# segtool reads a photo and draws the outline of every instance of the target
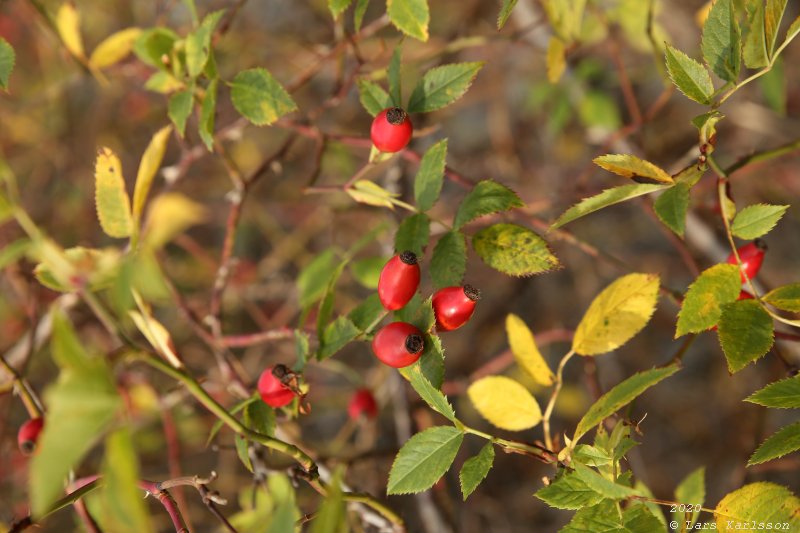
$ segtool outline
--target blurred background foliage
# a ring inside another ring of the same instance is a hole
[[[473,180],[493,178],[515,189],[527,207],[502,216],[540,231],[572,204],[620,181],[591,164],[601,153],[635,153],[674,173],[697,158],[696,133],[689,121],[703,109],[671,89],[666,81],[660,47],[665,40],[696,56],[704,1],[657,1],[652,40],[647,32],[648,2],[637,0],[590,1],[578,43],[567,48],[567,68],[556,85],[547,80],[545,58],[549,29],[538,1],[520,0],[504,31],[495,30],[499,2],[480,0],[437,0],[432,3],[429,41],[404,40],[402,80],[405,97],[425,69],[449,61],[487,62],[464,99],[441,111],[413,117],[417,134],[410,148],[420,154],[440,138],[449,137],[448,166]],[[367,160],[370,144],[339,142],[337,136],[366,139],[371,118],[360,105],[352,74],[381,80],[400,34],[390,26],[331,55],[307,82],[302,76],[353,29],[350,14],[334,24],[323,0],[245,1],[215,48],[220,77],[229,80],[242,69],[263,65],[291,91],[300,111],[288,117],[293,124],[309,124],[332,136],[323,145],[313,136],[299,135],[249,194],[236,240],[234,270],[223,303],[223,329],[227,335],[296,326],[300,310],[296,279],[315,258],[329,250],[339,256],[370,230],[377,234],[341,279],[335,302],[337,312],[347,313],[374,290],[380,265],[393,251],[393,235],[402,213],[356,204],[344,194],[304,195],[305,186],[343,184]],[[34,221],[63,246],[114,246],[95,221],[93,165],[99,146],[109,146],[120,156],[130,192],[140,156],[154,132],[166,124],[166,97],[145,87],[153,71],[132,56],[104,72],[105,83],[86,73],[68,54],[28,1],[0,1],[0,35],[15,47],[18,61],[7,94],[0,94],[0,152],[19,179],[23,203]],[[484,291],[470,326],[443,336],[447,365],[445,389],[465,422],[500,435],[532,441],[538,430],[511,435],[492,428],[475,413],[464,393],[472,373],[508,349],[504,326],[505,315],[516,312],[540,338],[556,340],[541,349],[552,365],[567,348],[562,330],[573,329],[592,297],[613,279],[630,271],[659,273],[665,286],[682,292],[696,276],[676,251],[674,237],[654,218],[651,200],[643,199],[606,209],[571,225],[566,233],[546,235],[565,268],[529,279],[512,279],[488,268],[470,251],[466,280]],[[743,467],[755,446],[794,415],[741,402],[743,398],[786,372],[772,356],[730,377],[714,334],[705,334],[691,347],[680,373],[636,402],[629,415],[641,423],[642,444],[628,455],[633,472],[659,497],[670,499],[677,483],[698,466],[706,466],[707,503],[748,482],[769,479],[800,492],[797,454],[753,468]],[[383,496],[388,471],[404,430],[437,424],[437,417],[386,368],[376,363],[366,343],[354,343],[324,364],[311,364],[305,372],[312,412],[283,426],[328,464],[345,463],[350,486]],[[169,478],[163,424],[178,429],[180,470],[187,474],[220,473],[214,487],[229,499],[228,516],[249,503],[252,477],[238,461],[230,432],[223,431],[215,448],[204,445],[214,418],[177,392],[173,383],[140,367],[117,375],[135,414],[135,438],[144,478]],[[165,245],[158,259],[190,309],[203,317],[216,272],[228,212],[230,184],[223,161],[203,149],[192,116],[186,139],[171,140],[165,159],[167,181],[159,180],[156,192],[178,191],[198,204],[197,223]],[[424,497],[391,497],[388,502],[408,520],[410,531],[438,531],[430,513],[458,532],[554,531],[569,518],[531,497],[551,468],[521,456],[499,454],[489,478],[464,505],[454,469]],[[780,66],[723,105],[716,154],[724,166],[743,155],[796,140],[800,127],[800,46],[790,46]],[[569,369],[555,420],[556,431],[570,428],[598,394],[592,374],[603,391],[636,371],[669,361],[680,344],[672,339],[677,306],[664,297],[650,326],[616,354],[584,359]],[[737,201],[793,204],[779,227],[768,237],[769,251],[759,280],[768,288],[796,281],[800,262],[799,153],[738,171],[732,180]],[[185,4],[175,1],[80,0],[81,28],[89,51],[111,33],[127,27],[165,25],[184,35],[192,26]],[[0,283],[0,350],[7,351],[29,330],[29,316],[40,316],[57,294],[31,281],[31,263],[8,267]],[[17,452],[14,433],[26,414],[7,390],[0,398],[0,522],[26,513],[26,460]],[[287,120],[266,128],[240,125],[228,98],[218,98],[217,131],[235,125],[222,143],[246,175],[279,149],[295,131]],[[701,270],[727,256],[716,207],[713,181],[709,176],[693,192],[686,246]],[[208,386],[226,406],[233,402],[218,382],[213,358],[165,293],[154,313],[169,330],[187,366],[208,375]],[[235,350],[238,362],[253,382],[267,365],[295,360],[293,339]],[[396,157],[367,176],[407,199],[417,163]],[[348,428],[346,404],[361,385],[374,389],[382,411],[376,422]],[[77,308],[72,317],[86,345],[101,352],[111,347],[87,310]],[[44,348],[30,357],[24,373],[39,391],[58,373]],[[447,181],[432,216],[449,220],[465,191]],[[217,528],[197,498],[187,490],[188,516],[199,532]],[[76,527],[72,514],[63,512],[45,525],[47,532]],[[0,226],[1,246],[23,235],[15,223]],[[467,439],[456,464],[479,451],[481,442]],[[237,2],[197,1],[201,15]],[[383,3],[372,2],[364,19],[367,25],[383,15]],[[780,342],[774,349],[799,362],[796,345]],[[298,495],[303,512],[311,512],[313,495],[305,488]],[[154,523],[166,528],[164,512],[151,502]],[[85,473],[97,471],[99,453],[84,462]],[[518,370],[508,371],[535,391],[537,386]],[[790,5],[785,21],[797,16],[797,5]],[[430,293],[430,279],[423,276],[422,294]]]

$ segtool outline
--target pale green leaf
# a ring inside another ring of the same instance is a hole
[[[515,314],[508,314],[506,318],[506,332],[512,353],[517,363],[538,383],[548,387],[554,383],[555,377],[536,345],[533,334],[523,320]]]
[[[401,88],[401,49],[402,41],[395,47],[387,72],[389,87],[390,102],[394,106],[402,107]]]
[[[514,276],[528,276],[545,272],[560,268],[560,264],[549,248],[546,241],[530,229],[513,224],[496,224],[482,229],[473,236],[472,244],[475,251],[487,265],[503,273]]]
[[[772,59],[776,48],[778,33],[788,0],[766,0],[766,6],[764,14],[765,34],[765,41],[769,58]],[[798,21],[794,22],[787,33],[787,41],[792,34],[792,30]]]
[[[104,40],[94,49],[89,58],[89,64],[92,68],[99,69],[106,68],[117,63],[130,54],[134,43],[140,36],[142,29],[134,27],[118,31],[108,37]]]
[[[503,376],[488,376],[472,383],[468,388],[467,393],[471,402],[479,413],[492,424],[499,428],[511,431],[521,431],[535,426],[542,420],[542,414],[539,406],[535,399],[526,388],[513,379]]]
[[[328,7],[334,19],[338,18],[338,16],[348,8],[352,2],[352,0],[328,0]]]
[[[771,408],[800,408],[800,376],[794,376],[770,384],[746,398],[745,401]]]
[[[168,102],[168,116],[173,123],[179,135],[183,138],[187,121],[191,113],[193,105],[193,90],[191,88],[176,92],[171,96]]]
[[[657,184],[629,184],[608,189],[592,197],[586,198],[563,213],[550,228],[552,230],[561,227],[570,222],[589,214],[609,206],[637,197],[667,188],[667,185]]]
[[[779,309],[792,312],[800,312],[800,283],[793,283],[772,290],[763,297],[763,300]]]
[[[363,79],[359,79],[357,83],[360,101],[365,110],[374,117],[389,106],[390,99],[389,95],[382,87],[371,81]]]
[[[483,65],[483,62],[466,62],[445,65],[433,68],[427,71],[412,92],[407,109],[408,113],[424,113],[438,110],[451,104],[463,96],[470,86]]]
[[[638,183],[659,184],[672,184],[673,180],[670,175],[659,167],[650,162],[628,154],[609,154],[597,157],[592,161],[602,168],[608,171],[624,177],[629,178]]]
[[[404,219],[399,226],[395,236],[395,251],[402,251],[409,250],[415,253],[418,257],[422,257],[429,240],[430,228],[430,219],[425,213],[417,213]]]
[[[456,456],[464,437],[463,433],[454,427],[446,426],[441,426],[428,429],[411,437],[402,447],[395,459],[390,472],[387,490],[388,494],[405,494],[421,492],[430,488],[449,468]]]
[[[677,322],[675,339],[688,333],[697,333],[707,330],[717,324],[722,313],[722,305],[736,301],[741,289],[741,280],[737,265],[718,264],[702,272],[700,276],[690,285],[682,303]]]
[[[523,207],[524,204],[517,194],[509,188],[493,180],[483,180],[476,184],[463,200],[459,206],[454,219],[453,225],[454,229],[460,228],[467,223],[482,216],[499,212],[507,211],[516,207]]]
[[[771,231],[780,219],[782,218],[789,206],[785,205],[754,204],[746,207],[737,213],[733,221],[731,229],[732,234],[742,239],[751,240],[762,236]]]
[[[703,27],[702,40],[702,48],[704,59],[711,69],[715,73],[723,80],[735,83],[739,74],[741,62],[741,35],[732,0],[716,0],[713,4]]]
[[[369,5],[369,0],[357,0],[356,6],[354,12],[354,27],[356,32],[360,31],[363,21],[364,16]]]
[[[172,126],[165,126],[156,133],[153,136],[140,161],[136,181],[133,198],[132,215],[134,227],[138,227],[141,219],[147,197],[151,188],[154,178],[158,169],[161,165],[172,130]]]
[[[205,91],[205,95],[202,102],[200,116],[198,124],[198,132],[203,142],[209,151],[213,151],[214,141],[214,132],[217,98],[218,80],[214,79],[209,84]]]
[[[580,463],[575,463],[574,466],[576,474],[586,485],[587,487],[596,492],[605,498],[615,500],[625,499],[634,496],[639,495],[639,491],[630,487],[619,484],[604,477],[596,471]]]
[[[340,350],[355,338],[360,332],[350,319],[344,316],[340,316],[326,327],[320,339],[320,344],[318,352],[318,359],[323,360],[330,357]]]
[[[396,198],[399,194],[390,192],[371,181],[367,180],[358,180],[353,186],[347,189],[348,195],[357,202],[380,207],[387,207],[393,210],[392,198]]]
[[[516,5],[518,0],[503,0],[503,4],[498,16],[497,23],[497,29],[500,30],[504,27],[508,20],[513,10]]]
[[[703,65],[668,44],[665,51],[666,64],[670,78],[676,87],[689,98],[701,104],[709,104],[714,88],[710,75]]]
[[[728,363],[730,373],[736,373],[750,363],[765,355],[773,345],[774,339],[774,327],[772,319],[756,300],[749,299],[737,301],[723,305],[718,327],[719,340]]]
[[[465,502],[468,497],[478,486],[488,474],[493,464],[495,454],[492,443],[487,443],[476,456],[472,457],[465,461],[459,474],[459,477],[463,498]]]
[[[15,64],[15,53],[13,48],[4,38],[0,37],[0,86],[4,89],[8,89],[8,85],[11,73]]]
[[[535,496],[556,509],[576,510],[590,507],[597,504],[605,498],[589,487],[584,481],[580,479],[574,471],[570,471],[563,474],[552,482],[547,486],[537,491]]]
[[[430,17],[427,0],[387,0],[387,13],[393,25],[402,32],[407,35],[422,41],[427,41],[429,36],[428,27]]]
[[[676,365],[670,365],[665,367],[657,368],[635,374],[614,387],[598,399],[589,409],[578,424],[572,442],[576,442],[591,429],[642,394],[644,391],[678,371],[680,367]]]
[[[443,139],[429,148],[423,156],[414,183],[414,195],[417,206],[420,211],[427,211],[432,207],[439,197],[443,182],[448,143],[447,139]]]
[[[130,236],[133,227],[131,213],[130,200],[126,190],[120,160],[112,150],[104,147],[100,151],[97,157],[95,167],[95,201],[99,222],[104,232],[111,237],[122,238]]]
[[[771,460],[776,459],[800,449],[800,422],[795,423],[784,427],[766,439],[751,456],[747,464],[750,466],[763,463]]]
[[[747,67],[753,69],[765,67],[769,62],[769,55],[767,47],[765,31],[764,6],[764,2],[760,0],[755,2],[748,2],[748,15],[747,34],[745,39],[742,53],[744,62]]]
[[[148,90],[162,94],[168,94],[185,89],[185,84],[167,72],[165,71],[158,71],[151,76],[145,83],[144,88]]]
[[[363,286],[370,289],[377,289],[381,271],[386,262],[386,258],[382,257],[370,257],[355,261],[349,264],[350,271],[354,278]]]
[[[142,497],[142,492],[137,485],[140,479],[138,461],[130,431],[125,427],[112,433],[106,438],[105,453],[102,470],[103,484],[99,497],[102,507],[102,513],[99,518],[104,530],[125,533],[139,533],[153,530],[146,502]]]
[[[200,26],[186,37],[185,42],[186,66],[189,74],[193,79],[203,72],[210,55],[211,49],[211,40],[216,26],[224,13],[224,10],[218,10],[207,15]]]
[[[8,266],[15,263],[31,251],[32,245],[31,241],[26,238],[22,238],[4,245],[0,250],[0,270],[4,269]]]
[[[753,523],[758,524],[780,524],[787,531],[793,531],[800,530],[800,499],[792,493],[789,489],[771,482],[755,482],[747,485],[726,495],[719,503],[715,510],[715,515],[717,530],[723,533],[738,533]]]
[[[64,250],[60,259],[68,260],[68,271],[79,273],[81,281],[88,288],[92,290],[98,290],[107,288],[113,284],[119,272],[121,254],[119,249],[111,247],[103,249],[89,249],[79,246]],[[64,292],[74,290],[74,286],[66,272],[61,273],[57,272],[58,267],[52,259],[48,261],[44,259],[34,268],[34,273],[39,282],[51,289]]]
[[[302,269],[297,278],[297,285],[299,293],[299,301],[301,308],[305,308],[317,301],[322,297],[327,287],[331,277],[336,260],[335,254],[330,250],[325,250],[316,257],[306,266]]]
[[[136,40],[133,44],[133,52],[140,60],[146,64],[161,70],[166,70],[168,65],[164,63],[164,58],[171,58],[174,45],[179,38],[177,34],[171,29],[164,27],[156,27],[143,30]]]
[[[327,485],[327,489],[325,497],[319,509],[315,514],[309,533],[348,533],[350,530],[347,523],[347,511],[341,484],[342,473],[343,467],[339,467],[335,472],[332,479]],[[291,530],[295,530],[294,526]]]
[[[654,209],[658,217],[666,226],[680,237],[684,237],[686,215],[688,210],[690,195],[690,186],[684,183],[676,183],[674,186],[668,189],[658,197],[654,203]]]
[[[693,506],[705,504],[705,467],[700,467],[689,474],[680,482],[675,491],[675,495],[676,501],[682,503]],[[672,518],[682,524],[688,521],[692,526],[696,523],[699,515],[699,511],[693,511],[691,516],[687,518],[685,512],[672,513]]]
[[[255,68],[239,72],[231,83],[231,99],[236,110],[249,121],[257,126],[270,125],[284,115],[297,109],[296,103],[280,84],[265,68]]]
[[[440,237],[434,249],[430,263],[430,272],[434,287],[437,289],[450,286],[460,285],[466,270],[466,242],[465,237],[460,231],[450,231]]]

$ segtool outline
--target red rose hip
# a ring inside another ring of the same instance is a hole
[[[382,152],[392,153],[400,151],[407,145],[411,138],[413,130],[413,127],[407,113],[401,108],[397,107],[393,107],[382,110],[374,119],[371,128],[371,139],[375,147]]]
[[[424,340],[422,332],[413,325],[403,322],[393,322],[383,327],[374,337],[372,343],[372,348],[375,355],[380,361],[389,366],[399,368],[409,366],[418,360],[424,348]]]
[[[378,285],[379,299],[386,310],[398,310],[405,306],[411,299],[416,292],[420,281],[420,270],[416,255],[409,250],[393,257],[386,263],[381,272]]]
[[[767,249],[766,244],[758,239],[737,249],[742,265],[740,274],[742,283],[746,282],[745,273],[748,279],[752,279],[756,276],[760,269]],[[727,263],[737,265],[736,257],[732,252],[727,259]]]
[[[291,371],[284,365],[279,364],[273,367],[270,367],[263,371],[258,381],[258,390],[261,397],[264,402],[274,408],[282,407],[289,404],[295,396],[295,393],[280,380]]]
[[[21,452],[26,455],[32,454],[35,450],[39,435],[44,425],[44,418],[33,418],[25,422],[20,428],[18,432],[18,445]]]
[[[377,403],[373,395],[369,389],[358,389],[351,398],[348,407],[348,414],[351,419],[356,420],[360,419],[362,416],[368,418],[375,418],[378,412],[378,408]]]
[[[441,289],[435,293],[432,299],[432,305],[436,320],[437,330],[444,331],[449,331],[454,330],[462,326],[469,320],[473,313],[476,303],[480,298],[480,291],[469,285],[464,285],[463,287],[459,286],[448,287]]]

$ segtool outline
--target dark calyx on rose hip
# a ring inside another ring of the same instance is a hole
[[[396,368],[402,368],[410,365],[417,361],[424,349],[424,337],[422,332],[411,324],[404,322],[393,322],[383,327],[374,337],[372,343],[373,352],[380,361],[389,366]]]
[[[432,299],[432,304],[436,320],[437,330],[444,331],[449,331],[454,330],[464,325],[471,317],[473,313],[477,302],[481,296],[480,291],[470,285],[464,285],[463,287],[459,286],[448,287],[441,289],[435,293]]]
[[[417,261],[417,257],[412,251],[405,251],[393,257],[386,263],[381,272],[378,285],[378,292],[381,303],[386,310],[398,310],[405,306],[411,299],[416,292],[420,282],[420,268]]]

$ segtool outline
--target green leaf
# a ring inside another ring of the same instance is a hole
[[[395,312],[395,319],[410,323],[419,329],[423,332],[429,331],[433,326],[435,322],[435,318],[432,307],[432,296],[423,301],[417,292],[412,298],[410,302],[403,308]]]
[[[322,360],[329,358],[353,340],[360,332],[350,319],[344,316],[340,316],[326,327],[320,340],[320,345],[317,359]]]
[[[389,91],[391,104],[394,106],[402,107],[401,88],[400,72],[401,66],[401,50],[402,40],[395,48],[388,69],[387,74],[389,85]]]
[[[317,256],[305,267],[300,272],[297,278],[297,283],[300,307],[304,309],[316,302],[323,296],[331,278],[336,259],[335,254],[330,249],[324,251]]]
[[[657,531],[664,531],[665,526],[662,516],[661,520],[654,514],[653,509],[661,516],[658,507],[654,505],[647,505],[647,502],[635,502],[628,506],[623,513],[623,520],[625,531],[633,533],[649,533]]]
[[[492,443],[487,443],[480,451],[477,455],[465,461],[459,474],[461,488],[464,501],[469,497],[488,474],[493,464],[495,454]]]
[[[590,507],[597,504],[605,498],[592,489],[572,471],[568,471],[556,479],[547,486],[537,491],[535,496],[546,503],[550,506],[558,509],[575,510]]]
[[[411,370],[418,365],[423,375],[436,389],[441,389],[444,381],[444,372],[445,368],[444,361],[444,350],[439,336],[428,334],[425,335],[425,347],[419,360],[410,367]]]
[[[566,224],[591,213],[612,205],[666,188],[666,185],[658,184],[629,184],[608,189],[592,197],[586,198],[563,213],[550,228],[551,230],[559,228]]]
[[[786,37],[785,38],[784,43],[787,43],[794,39],[800,32],[800,16],[798,16],[791,24],[787,31]]]
[[[346,505],[341,487],[342,467],[340,467],[329,484],[327,492],[323,501],[311,524],[310,533],[348,533],[350,530],[347,523],[347,512]],[[296,530],[293,526],[290,530]]]
[[[715,110],[697,116],[692,119],[691,123],[698,129],[700,136],[699,140],[701,144],[706,144],[707,154],[712,153],[714,146],[714,142],[713,140],[717,133],[716,126],[717,123],[725,117],[717,111]],[[706,164],[701,167],[705,172]]]
[[[428,70],[413,90],[406,110],[410,113],[424,113],[438,110],[451,104],[463,96],[470,86],[483,65],[483,62],[467,62],[440,66]]]
[[[349,264],[350,271],[354,278],[363,286],[370,289],[377,289],[378,284],[381,271],[386,262],[386,258],[382,257],[370,257],[354,261]]]
[[[451,286],[460,285],[466,270],[466,242],[465,237],[460,231],[451,231],[441,236],[434,249],[430,264],[430,273],[435,289]]]
[[[384,314],[384,309],[381,303],[377,292],[373,292],[370,296],[365,299],[355,308],[347,316],[360,331],[364,331],[380,317]]]
[[[0,37],[0,86],[7,91],[10,76],[15,64],[15,52],[13,48],[4,38]]]
[[[393,25],[402,32],[407,35],[422,41],[428,41],[429,8],[427,0],[387,0],[387,12]]]
[[[746,398],[745,401],[771,408],[800,408],[800,376],[795,376],[778,381],[770,384]]]
[[[0,270],[4,269],[8,266],[15,263],[27,254],[32,247],[32,244],[30,240],[26,238],[22,238],[7,244],[0,249]]]
[[[604,477],[594,470],[580,463],[575,463],[574,466],[576,474],[586,485],[587,487],[601,495],[602,497],[614,500],[619,500],[639,495],[639,491],[630,487],[619,484]]]
[[[164,57],[171,58],[174,45],[179,37],[175,32],[168,28],[164,27],[157,27],[149,29],[143,30],[136,40],[133,45],[133,52],[142,62],[146,64],[161,70],[168,69],[163,60]]]
[[[685,222],[689,204],[690,196],[690,186],[684,183],[676,183],[674,186],[668,189],[657,198],[654,204],[654,209],[659,219],[671,230],[683,239],[685,228]]]
[[[186,37],[185,42],[186,66],[189,74],[193,79],[203,72],[209,57],[212,43],[211,40],[216,26],[224,13],[224,9],[210,13],[206,16],[200,26]]]
[[[545,272],[560,268],[560,264],[558,260],[552,253],[545,240],[529,229],[518,225],[502,223],[489,226],[481,230],[473,236],[472,244],[475,251],[487,265],[505,274],[516,276],[528,276]]]
[[[776,48],[778,33],[783,15],[785,11],[788,0],[767,0],[764,16],[765,32],[765,39],[769,58],[772,59]],[[793,32],[792,30],[797,26],[798,20],[796,20],[790,27],[787,33],[787,41]]]
[[[244,117],[255,125],[259,126],[272,124],[281,117],[297,109],[296,103],[280,84],[265,68],[255,68],[239,72],[231,83],[231,99],[236,110]]]
[[[102,473],[103,485],[100,495],[102,507],[101,523],[105,530],[110,531],[137,533],[153,530],[146,503],[137,484],[140,478],[138,463],[131,434],[126,427],[114,432],[107,437]]]
[[[517,0],[504,0],[501,10],[498,16],[497,23],[497,29],[500,30],[504,27],[508,20],[510,16],[512,11],[517,4]]]
[[[616,349],[623,345],[644,328],[649,321],[655,309],[658,297],[659,285],[659,276],[650,274],[632,273],[617,279],[602,291],[592,302],[575,331],[572,348],[578,354],[588,356],[602,354]]]
[[[559,530],[559,533],[586,533],[590,532],[615,533],[630,533],[624,528],[623,521],[613,501],[609,500],[601,500],[600,502],[590,507],[584,507],[578,510],[571,520],[566,526]]]
[[[399,226],[395,236],[395,251],[402,251],[409,250],[415,253],[418,257],[422,257],[429,241],[430,227],[430,219],[425,213],[417,213],[404,219]]]
[[[356,7],[354,11],[354,27],[356,32],[360,31],[363,21],[364,16],[369,5],[369,0],[357,0]]]
[[[608,451],[591,445],[580,444],[576,446],[572,454],[572,460],[584,465],[594,467],[599,467],[611,464],[613,460]]]
[[[274,436],[276,423],[275,416],[275,410],[266,405],[263,401],[256,400],[245,403],[243,414],[244,414],[244,423],[248,428],[263,435]]]
[[[741,62],[741,38],[739,25],[736,17],[732,0],[716,0],[713,4],[703,28],[702,39],[702,48],[704,59],[711,69],[715,73],[723,80],[735,83],[739,74]]]
[[[338,18],[338,16],[348,8],[352,2],[352,0],[328,0],[328,7],[334,19]]]
[[[432,207],[439,197],[443,182],[448,143],[448,139],[443,139],[429,148],[423,156],[415,179],[414,188],[415,203],[420,211],[427,211]]]
[[[684,298],[678,317],[675,339],[688,333],[697,333],[707,330],[717,324],[722,313],[722,305],[736,301],[741,289],[741,283],[740,274],[736,265],[718,264],[702,272],[700,276],[691,284]]]
[[[120,160],[112,150],[104,147],[97,156],[95,167],[95,200],[98,218],[103,231],[110,237],[123,238],[130,236],[133,227],[131,213],[130,200],[126,190]]]
[[[635,374],[617,385],[606,393],[591,406],[578,424],[572,441],[575,443],[590,430],[624,406],[632,401],[646,390],[679,370],[679,365],[670,365],[665,367],[657,368]]]
[[[458,229],[467,223],[475,219],[486,215],[509,210],[516,207],[524,207],[524,204],[514,191],[499,183],[491,180],[483,180],[475,185],[461,203],[456,213],[453,225],[454,229]]]
[[[763,297],[763,300],[779,309],[792,312],[800,312],[800,283],[794,283],[773,289]]]
[[[251,403],[261,401],[260,397],[254,396],[241,401],[228,410],[229,414],[234,415],[246,407]],[[222,420],[216,420],[209,433],[209,435],[204,446],[208,447],[225,424]]]
[[[162,94],[168,94],[184,88],[185,87],[183,83],[165,71],[158,71],[149,78],[144,85],[145,89]]]
[[[193,88],[188,89],[176,92],[169,98],[168,105],[168,116],[175,126],[177,132],[183,139],[187,120],[191,113],[193,106]]]
[[[699,182],[707,170],[707,165],[697,165],[695,162],[686,167],[672,177],[676,184],[684,184],[691,188]],[[723,117],[717,113],[721,119]]]
[[[667,68],[670,78],[675,86],[687,97],[701,104],[709,104],[714,90],[713,84],[710,75],[703,65],[671,46],[666,44],[665,55]]]
[[[438,426],[426,430],[415,435],[403,445],[395,459],[390,472],[387,491],[388,495],[416,493],[429,489],[450,467],[463,441],[464,435],[460,430],[449,426]]]
[[[705,504],[705,467],[700,467],[693,471],[682,480],[675,491],[675,497],[677,502],[695,506]],[[682,512],[672,514],[673,520],[677,520],[678,524],[683,524],[688,521],[693,526],[696,523],[699,515],[699,511],[693,511],[691,517],[687,521],[686,513]]]
[[[138,229],[140,225],[142,215],[147,198],[157,171],[161,165],[172,130],[172,126],[165,126],[154,134],[140,161],[135,184],[132,208],[133,227]]]
[[[209,152],[213,151],[214,139],[214,131],[216,108],[217,97],[218,79],[214,79],[209,84],[205,91],[205,95],[202,102],[200,116],[198,124],[198,132]]]
[[[745,64],[748,68],[755,69],[765,67],[769,62],[769,55],[766,42],[764,12],[764,2],[760,0],[758,2],[747,2],[748,15],[747,34],[744,42],[743,51],[743,57]]]
[[[784,214],[789,207],[788,205],[755,204],[746,207],[737,213],[733,221],[731,228],[731,232],[736,236],[742,239],[751,240],[762,236],[771,231]]]
[[[249,454],[249,445],[247,440],[238,434],[234,434],[234,438],[235,450],[240,461],[245,468],[252,473],[254,472]]]
[[[444,394],[432,385],[428,379],[423,374],[419,365],[413,365],[408,367],[399,369],[401,373],[410,383],[424,401],[435,411],[439,413],[452,422],[456,420],[455,412]]]
[[[774,328],[772,319],[756,300],[740,300],[723,306],[718,328],[718,332],[720,343],[727,359],[729,371],[735,373],[767,353],[774,342]]]
[[[752,523],[759,524],[780,524],[787,531],[800,530],[800,514],[797,510],[800,506],[800,499],[785,487],[769,482],[755,482],[747,485],[726,495],[719,503],[715,510],[715,515],[717,530],[723,533],[738,533]]]
[[[609,154],[597,157],[592,161],[602,168],[608,171],[624,177],[629,178],[638,183],[661,184],[672,184],[673,180],[671,176],[661,168],[650,162],[629,154]]]
[[[749,466],[763,463],[771,460],[776,459],[800,449],[800,422],[796,422],[781,429],[766,439],[751,456],[747,464]]]
[[[389,106],[390,98],[388,93],[381,87],[373,82],[360,78],[357,82],[359,93],[360,101],[365,110],[373,117]]]

